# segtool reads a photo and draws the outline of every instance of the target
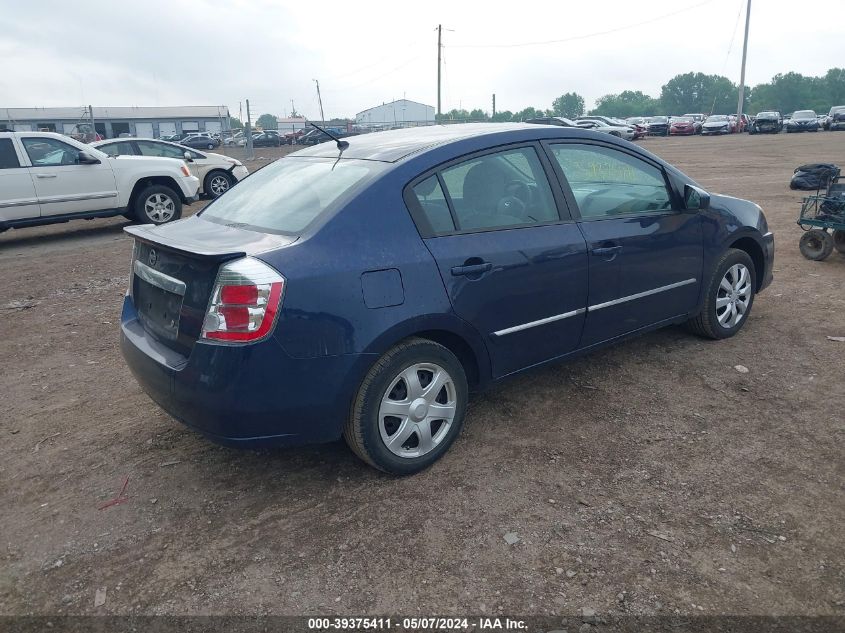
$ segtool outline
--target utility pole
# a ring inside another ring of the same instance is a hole
[[[739,89],[737,111],[737,125],[740,124],[744,101],[745,81],[747,50],[749,31],[751,0],[747,0],[747,4],[745,30],[744,39],[740,80]]]
[[[442,115],[441,106],[441,60],[442,38],[442,24],[438,24],[437,63],[437,115]]]
[[[245,158],[248,160],[254,160],[254,152],[251,129],[251,120],[249,99],[246,99],[246,111],[247,113],[245,127]]]
[[[492,98],[492,114],[494,118],[496,115],[496,95],[497,94],[493,93]]]
[[[317,93],[320,110],[321,116],[321,122],[324,123],[325,119],[321,97],[319,83],[318,79],[314,79],[316,86]]]
[[[89,104],[88,108],[89,112],[90,123],[93,135],[96,141],[97,135],[93,111],[93,107]]]

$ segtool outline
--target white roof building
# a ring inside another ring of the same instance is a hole
[[[195,132],[218,133],[230,129],[228,106],[215,106],[129,107],[93,107],[93,116],[98,133],[107,138],[121,136],[156,137],[184,132]],[[78,123],[90,122],[91,114],[87,106],[72,107],[22,108],[0,108],[0,126],[19,131],[47,130],[62,133],[70,133]]]
[[[405,99],[400,99],[364,110],[356,115],[356,124],[363,127],[381,127],[404,126],[408,124],[430,123],[435,120],[435,107]]]

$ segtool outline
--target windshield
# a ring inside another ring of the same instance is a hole
[[[815,112],[811,110],[806,110],[804,111],[798,111],[793,114],[793,118],[816,118]]]
[[[204,219],[227,225],[236,225],[240,228],[273,233],[298,234],[314,220],[328,209],[347,200],[384,169],[386,164],[373,161],[300,158],[288,157],[280,159],[253,174],[215,201],[201,214]]]
[[[723,122],[728,121],[728,117],[725,115],[713,115],[707,118],[707,122]]]
[[[676,117],[673,119],[673,123],[680,123],[678,122],[686,123],[690,123],[694,120],[690,117]]]
[[[776,112],[766,111],[768,112],[761,112],[757,114],[757,118],[777,118],[777,115],[778,116]]]
[[[657,117],[652,117],[650,121],[652,123],[664,123],[668,121],[668,118],[664,116],[655,116]]]

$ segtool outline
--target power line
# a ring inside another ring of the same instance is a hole
[[[574,36],[562,39],[540,41],[534,42],[511,43],[507,44],[475,44],[453,45],[450,48],[513,48],[563,43],[591,38],[615,33],[639,27],[687,12],[712,3],[715,0],[706,0],[697,4],[690,6],[643,21],[603,31],[599,31],[582,35]]]

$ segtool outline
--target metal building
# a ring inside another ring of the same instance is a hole
[[[128,107],[93,107],[93,117],[97,133],[106,138],[114,138],[123,135],[154,138],[185,132],[222,132],[230,130],[229,111],[227,106]],[[4,127],[18,131],[35,131],[44,130],[71,134],[79,123],[90,123],[91,115],[87,106],[73,107],[43,108],[0,108],[0,130]]]
[[[370,108],[356,114],[356,126],[381,129],[393,127],[405,127],[411,125],[422,125],[434,123],[435,117],[435,107],[405,99],[401,99]]]

